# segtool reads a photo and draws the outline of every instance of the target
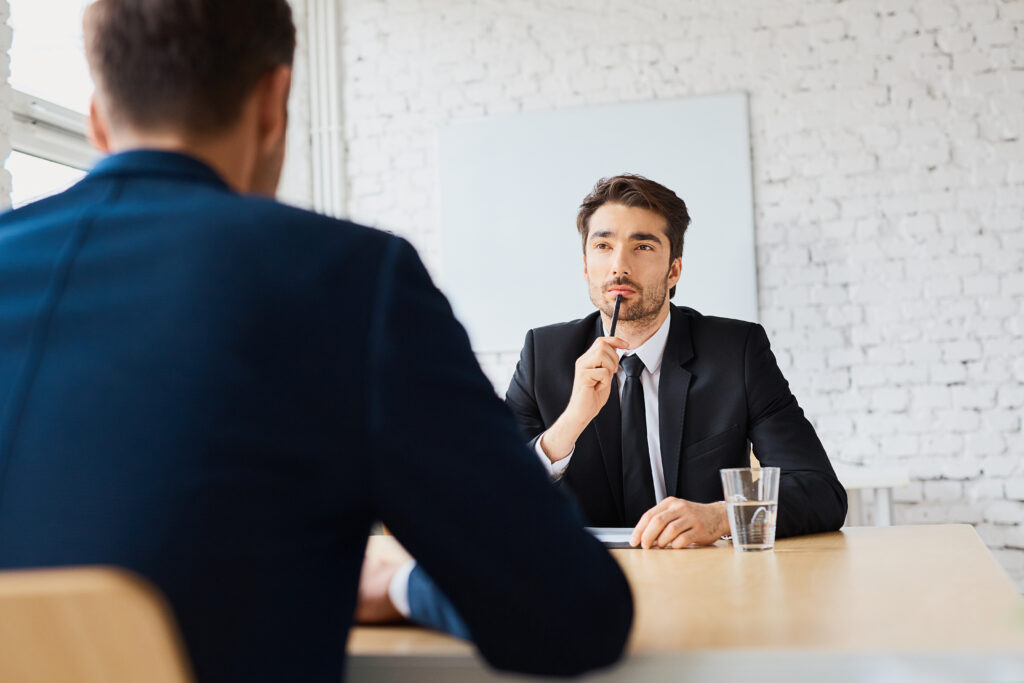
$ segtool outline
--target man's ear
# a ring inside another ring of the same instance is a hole
[[[97,97],[94,92],[90,99],[89,114],[87,121],[87,137],[92,146],[101,152],[107,154],[111,152],[109,137],[108,126],[107,122],[101,113],[97,101]]]
[[[282,65],[275,68],[262,77],[258,86],[259,96],[259,143],[260,151],[266,153],[279,145],[284,136],[287,125],[287,106],[290,89],[292,72],[291,67]]]
[[[677,284],[681,276],[681,257],[677,257],[670,262],[670,267],[668,275],[668,287],[671,288]]]

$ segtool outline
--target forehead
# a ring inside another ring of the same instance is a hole
[[[588,226],[588,235],[592,235],[596,232],[608,233],[619,238],[625,238],[634,232],[651,233],[661,235],[667,235],[667,220],[658,213],[642,207],[631,207],[616,203],[607,203],[602,205],[591,215]]]

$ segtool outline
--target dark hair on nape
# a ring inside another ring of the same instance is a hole
[[[582,238],[584,251],[589,232],[589,221],[594,212],[601,206],[607,203],[614,203],[626,206],[643,208],[661,215],[666,221],[666,230],[670,245],[670,262],[682,256],[684,235],[690,223],[690,217],[685,203],[670,189],[654,181],[636,174],[624,174],[600,179],[581,204],[577,218],[577,228]],[[677,287],[673,286],[669,293],[670,298],[674,296]]]
[[[113,123],[147,131],[168,127],[196,134],[216,133],[237,120],[243,103],[261,77],[278,66],[291,66],[295,49],[295,29],[288,0],[98,0],[85,9],[84,22],[86,56],[106,113]]]

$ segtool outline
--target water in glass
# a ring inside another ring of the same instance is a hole
[[[727,507],[731,532],[733,536],[734,547],[740,550],[747,551],[769,550],[773,547],[775,534],[777,506],[777,501],[754,501],[727,502]]]

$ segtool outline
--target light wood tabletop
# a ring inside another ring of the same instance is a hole
[[[628,650],[635,654],[717,650],[730,648],[846,652],[1024,652],[1024,600],[970,525],[936,525],[932,526],[856,527],[833,533],[779,540],[773,552],[739,553],[723,542],[710,547],[675,550],[611,550],[629,579],[634,593],[636,616]],[[350,656],[471,654],[470,644],[411,626],[355,627],[347,644]],[[372,537],[369,552],[398,555],[404,552],[392,537]]]

